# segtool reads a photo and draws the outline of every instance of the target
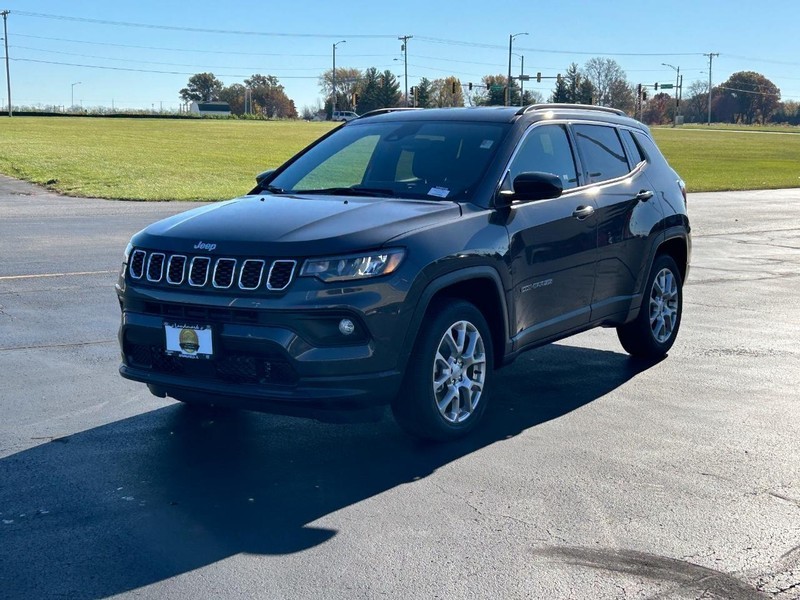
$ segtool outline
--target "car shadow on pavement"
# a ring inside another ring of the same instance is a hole
[[[566,414],[607,394],[649,367],[622,354],[561,345],[551,345],[526,355],[497,374],[495,402],[480,430],[465,440],[440,445],[420,442],[404,435],[390,418],[376,424],[330,425],[305,420],[242,412],[214,413],[175,405],[58,439],[0,460],[0,586],[4,598],[102,598],[162,581],[241,553],[279,555],[300,552],[333,538],[338,531],[310,525],[320,518],[401,485],[422,479],[446,464]]]

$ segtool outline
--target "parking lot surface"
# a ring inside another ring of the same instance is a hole
[[[496,400],[483,427],[475,436],[451,445],[422,444],[405,436],[389,417],[377,424],[339,425],[253,413],[212,414],[190,410],[119,377],[116,333],[120,313],[113,287],[128,237],[154,220],[192,207],[185,203],[133,203],[62,197],[0,176],[0,596],[4,598],[342,598],[725,598],[800,599],[800,190],[694,194],[688,198],[695,244],[681,332],[667,359],[643,367],[625,356],[612,330],[595,330],[526,354],[498,374]]]

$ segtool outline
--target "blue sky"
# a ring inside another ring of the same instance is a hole
[[[332,43],[345,39],[337,48],[337,66],[392,70],[402,83],[403,65],[398,36],[409,35],[408,60],[409,87],[423,77],[434,78],[456,75],[464,83],[507,71],[509,34],[528,32],[514,39],[514,52],[524,56],[526,74],[556,75],[574,61],[580,65],[593,56],[613,57],[625,70],[631,83],[675,82],[675,72],[661,63],[680,67],[686,89],[693,80],[707,80],[708,60],[703,53],[719,53],[712,66],[715,85],[736,71],[751,70],[764,74],[781,89],[782,99],[800,101],[800,10],[796,1],[728,2],[703,0],[587,2],[564,0],[557,2],[445,2],[409,0],[398,2],[260,2],[207,0],[112,2],[49,0],[0,0],[0,9],[11,10],[8,20],[13,104],[18,105],[69,105],[72,91],[77,105],[176,109],[179,91],[192,73],[211,71],[228,86],[256,73],[276,75],[299,109],[321,100],[317,77],[332,64]],[[539,90],[546,100],[553,82],[529,83],[525,87]],[[5,69],[1,69],[0,99],[6,105]],[[518,75],[521,58],[513,56],[513,72]],[[225,33],[189,31],[174,28],[230,31]],[[149,27],[116,25],[111,22],[141,23]],[[103,20],[103,24],[79,19]]]

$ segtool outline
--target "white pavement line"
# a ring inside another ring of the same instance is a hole
[[[26,350],[45,349],[55,348],[78,347],[94,345],[108,344],[118,342],[115,338],[110,340],[100,340],[81,342],[49,344],[21,346],[0,347],[0,351]]]
[[[47,278],[60,277],[93,275],[118,273],[118,270],[107,270],[105,271],[75,272],[40,274],[23,275],[9,276],[0,276],[0,281],[28,279]]]

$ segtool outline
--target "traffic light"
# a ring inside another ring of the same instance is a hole
[[[642,93],[642,100],[645,101],[647,100],[648,95],[646,91],[645,91],[643,92]]]
[[[557,81],[557,83],[561,84],[561,76],[559,72],[556,77]]]
[[[452,83],[452,93],[455,94],[456,92],[456,83],[454,80]]]
[[[410,89],[410,95],[411,97],[415,97],[416,95],[416,86],[412,86]]]
[[[642,84],[638,84],[637,87],[637,95],[640,99],[641,98],[642,92]]]
[[[355,92],[352,95],[352,104],[354,108],[356,107],[359,101],[359,94]]]
[[[468,84],[468,90],[471,91],[472,91],[473,87],[473,85],[470,81]]]
[[[537,72],[536,79],[537,83],[540,83],[542,79],[542,75],[541,72]]]
[[[654,85],[654,90],[657,91],[659,87],[659,83],[656,82]]]

